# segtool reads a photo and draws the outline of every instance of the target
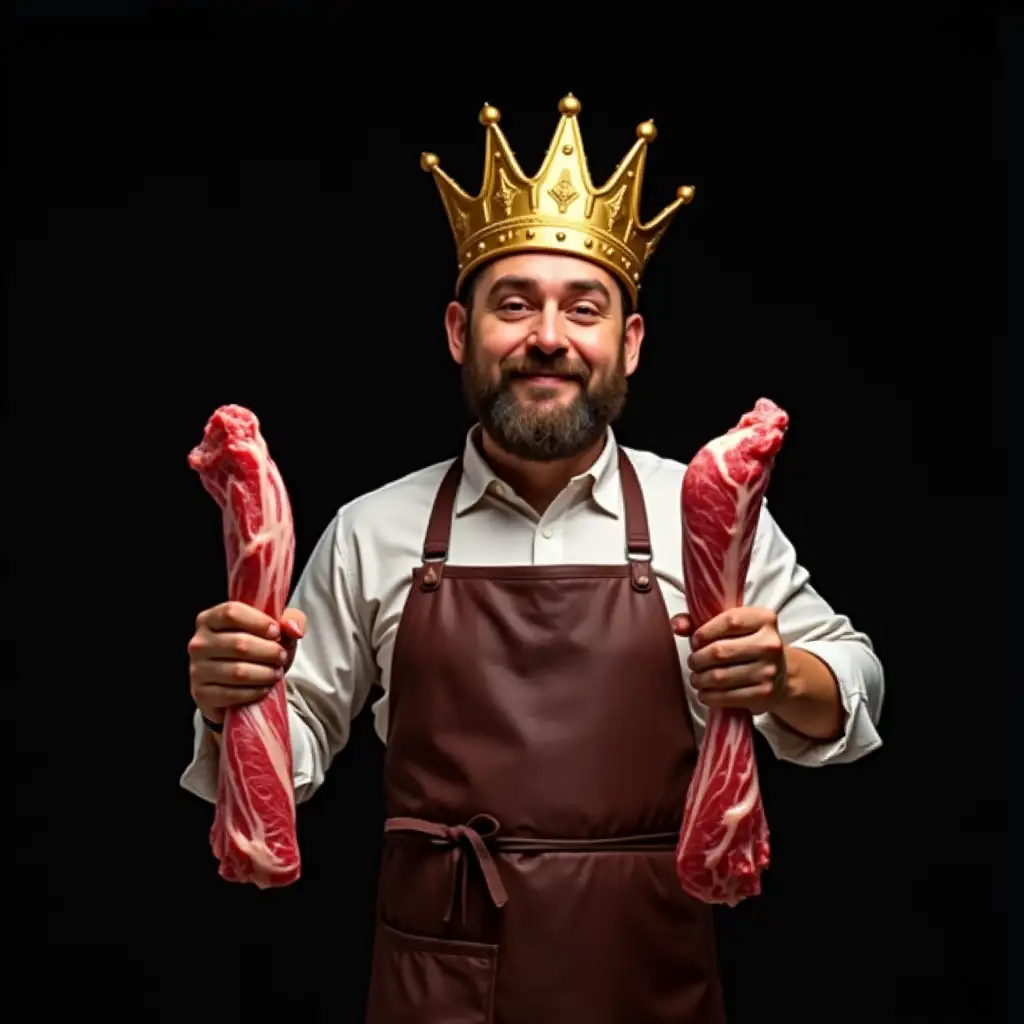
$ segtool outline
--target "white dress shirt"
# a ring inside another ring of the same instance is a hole
[[[306,613],[308,624],[287,679],[296,797],[303,802],[318,789],[330,764],[348,740],[351,720],[363,707],[374,683],[379,683],[384,694],[373,706],[377,735],[386,738],[390,672],[394,643],[414,566],[419,564],[432,504],[451,459],[416,472],[351,501],[338,511],[299,577],[290,605]],[[616,440],[611,429],[603,452],[590,470],[574,478],[541,516],[494,475],[468,434],[464,451],[464,470],[457,497],[449,553],[451,564],[488,565],[603,564],[624,562],[625,537]],[[793,548],[763,505],[745,587],[745,603],[775,610],[784,642],[811,652],[827,663],[838,681],[845,714],[845,733],[835,741],[819,742],[799,737],[766,714],[753,719],[779,759],[814,767],[853,761],[881,746],[877,723],[883,700],[883,671],[869,640],[813,590]],[[622,447],[636,469],[645,500],[653,553],[653,567],[670,616],[687,611],[682,574],[681,482],[686,465],[653,454]],[[218,749],[196,711],[194,757],[181,778],[181,786],[209,802],[216,800]],[[696,700],[686,663],[690,650],[687,638],[675,638],[698,741],[702,735],[705,707]]]

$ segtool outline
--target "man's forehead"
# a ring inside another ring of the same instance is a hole
[[[487,267],[482,276],[481,283],[486,291],[507,287],[512,288],[528,286],[545,290],[558,291],[568,289],[578,290],[592,288],[609,293],[617,286],[609,274],[592,262],[583,259],[556,254],[530,254],[510,256],[496,261]]]

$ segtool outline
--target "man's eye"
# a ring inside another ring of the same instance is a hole
[[[502,312],[510,312],[515,313],[525,311],[527,307],[525,303],[517,301],[509,301],[502,304],[500,308]]]
[[[595,316],[599,315],[595,307],[591,306],[588,304],[580,304],[574,307],[574,314],[582,316]]]

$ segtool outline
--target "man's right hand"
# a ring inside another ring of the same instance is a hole
[[[252,607],[240,602],[229,601],[201,612],[196,621],[196,631],[188,644],[190,664],[190,692],[195,703],[206,718],[215,722],[223,722],[226,708],[258,702],[288,671],[294,657],[297,641],[305,634],[306,616],[297,609],[286,609],[279,622]]]

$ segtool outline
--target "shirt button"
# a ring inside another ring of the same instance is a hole
[[[493,486],[493,492],[497,495],[503,497],[505,496],[505,489],[503,485],[499,483],[495,483]]]
[[[553,535],[553,531],[549,528],[545,528],[542,530],[542,534],[545,539],[550,539]]]

